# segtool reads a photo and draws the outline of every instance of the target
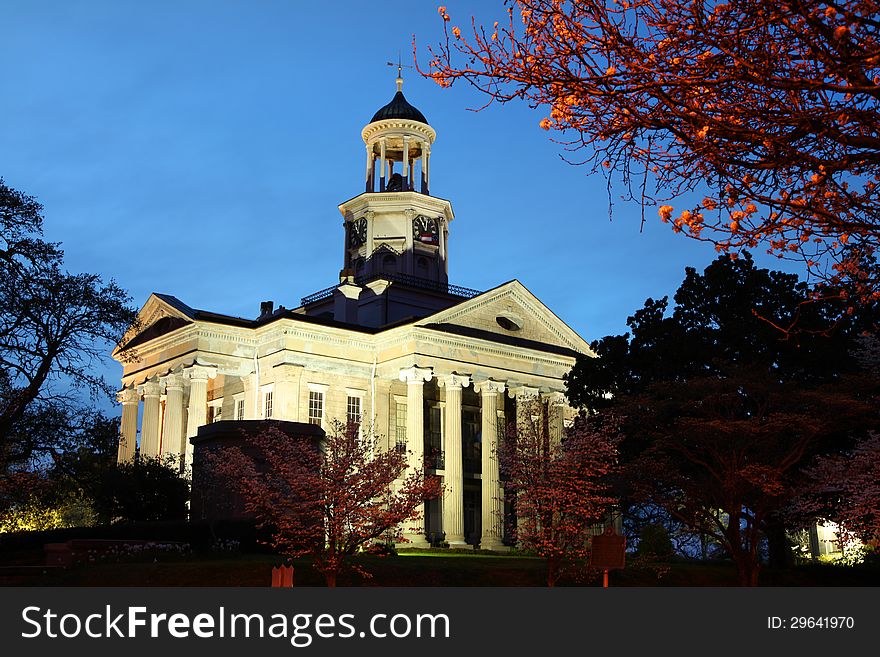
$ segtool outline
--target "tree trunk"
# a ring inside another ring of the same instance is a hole
[[[738,582],[740,586],[749,587],[757,587],[760,568],[759,564],[747,554],[742,554],[735,558],[735,562],[737,566],[738,574]]]
[[[337,583],[337,571],[325,571],[325,582],[327,586],[331,588],[335,588]]]
[[[547,558],[547,578],[546,582],[548,587],[554,587],[557,580],[557,564],[555,558]]]
[[[773,568],[786,569],[793,567],[794,563],[794,555],[791,547],[791,543],[787,537],[785,527],[781,521],[773,517],[768,523],[765,532],[768,542],[768,565]]]

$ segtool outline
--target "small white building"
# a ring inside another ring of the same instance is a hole
[[[573,412],[565,406],[563,376],[570,371],[578,354],[591,354],[587,343],[515,279],[483,292],[449,284],[448,265],[454,215],[450,201],[430,195],[431,152],[437,135],[423,114],[404,99],[401,78],[392,101],[377,111],[361,133],[366,149],[364,192],[341,204],[343,261],[337,284],[305,297],[293,310],[264,302],[256,318],[240,318],[197,309],[170,295],[152,294],[139,313],[141,330],[113,353],[124,369],[119,397],[123,410],[119,460],[132,459],[136,447],[145,455],[173,454],[191,462],[190,440],[202,425],[227,419],[279,419],[319,424],[326,428],[332,419],[360,421],[381,436],[384,448],[407,448],[413,465],[424,461],[445,480],[445,496],[426,505],[423,531],[406,535],[414,546],[427,546],[426,539],[443,535],[451,547],[477,544],[484,549],[501,549],[503,536],[498,467],[494,454],[499,431],[525,397],[553,405],[553,432],[560,436],[564,422]]]

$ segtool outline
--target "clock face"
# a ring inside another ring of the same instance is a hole
[[[366,218],[360,218],[350,224],[349,231],[349,244],[350,248],[358,248],[366,242],[367,224]]]
[[[439,223],[437,219],[419,215],[413,221],[413,237],[415,242],[419,242],[430,245],[439,245]]]

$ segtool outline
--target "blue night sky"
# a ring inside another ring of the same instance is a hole
[[[90,1],[2,0],[3,101],[0,105],[0,173],[8,185],[36,196],[45,206],[47,240],[62,241],[70,270],[97,272],[122,284],[140,307],[152,291],[171,293],[193,307],[249,317],[257,316],[261,299],[295,308],[303,295],[334,284],[341,266],[343,233],[337,205],[363,190],[364,148],[359,133],[374,112],[393,97],[395,70],[385,64],[400,52],[411,65],[411,37],[415,33],[422,63],[427,63],[424,46],[442,39],[442,23],[434,2],[158,1]],[[625,331],[625,319],[648,298],[674,293],[686,265],[702,268],[716,256],[712,247],[673,234],[649,207],[647,227],[639,234],[639,205],[618,200],[624,189],[615,190],[614,218],[609,222],[605,179],[561,162],[559,148],[537,124],[543,115],[523,105],[494,106],[473,113],[485,100],[461,83],[445,90],[409,71],[403,91],[439,133],[432,154],[432,194],[451,200],[456,215],[450,234],[450,282],[484,290],[516,277],[587,340]],[[502,3],[446,1],[453,23],[465,26],[477,6],[484,21],[503,18]],[[120,369],[112,364],[107,375],[115,379]]]

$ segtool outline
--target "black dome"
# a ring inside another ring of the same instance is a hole
[[[428,124],[428,122],[424,115],[407,101],[401,91],[397,91],[392,100],[386,105],[378,110],[374,115],[370,122],[374,122],[389,119],[404,119],[417,121]]]

